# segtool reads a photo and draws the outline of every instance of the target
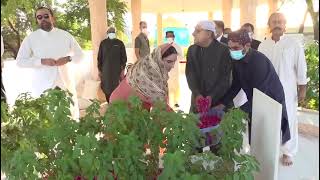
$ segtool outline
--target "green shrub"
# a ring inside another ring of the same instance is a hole
[[[246,113],[238,109],[233,109],[224,116],[220,127],[225,133],[222,139],[221,151],[216,155],[210,152],[198,153],[195,149],[200,146],[203,138],[197,126],[198,121],[195,115],[182,113],[168,112],[163,104],[159,103],[149,112],[142,108],[140,100],[136,97],[130,98],[130,109],[126,102],[116,102],[108,107],[104,115],[100,115],[100,106],[97,100],[86,109],[86,115],[78,122],[71,119],[69,106],[72,102],[69,93],[55,89],[45,92],[39,99],[33,99],[27,94],[22,94],[13,107],[12,111],[8,111],[6,104],[1,103],[1,167],[9,179],[40,179],[44,177],[51,179],[72,179],[77,176],[82,178],[91,180],[95,177],[99,179],[114,179],[114,175],[119,179],[152,179],[157,177],[161,179],[191,180],[210,179],[215,180],[230,179],[237,179],[244,180],[253,179],[253,172],[258,170],[258,163],[253,156],[238,154],[242,143],[242,133],[245,128]],[[163,158],[164,169],[160,175],[159,168],[159,147],[166,148]],[[146,153],[146,149],[150,149],[150,153]],[[212,165],[205,167],[204,163]]]
[[[304,107],[309,109],[318,110],[319,110],[319,44],[318,42],[314,42],[307,45],[305,50],[305,54],[307,63],[307,69],[308,67],[307,75],[310,79],[307,86],[306,103]]]

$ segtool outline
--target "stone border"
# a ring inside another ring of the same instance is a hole
[[[300,112],[304,112],[311,113],[319,114],[319,111],[310,109],[302,108],[303,107],[298,107],[298,109],[296,109]]]
[[[298,123],[298,130],[299,134],[306,135],[304,136],[309,136],[317,138],[319,138],[319,127],[318,127],[314,125],[303,123]]]

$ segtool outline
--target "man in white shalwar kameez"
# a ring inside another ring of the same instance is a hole
[[[291,139],[285,144],[281,148],[283,153],[282,160],[283,165],[288,166],[293,165],[292,158],[298,151],[298,131],[297,110],[298,102],[303,103],[306,94],[307,74],[307,68],[304,51],[303,45],[292,37],[289,37],[284,34],[286,26],[286,20],[284,15],[278,12],[272,14],[269,19],[268,23],[270,31],[272,35],[271,38],[268,38],[261,43],[258,50],[266,55],[271,61],[279,77],[284,89],[289,125],[290,129]]]
[[[36,10],[35,17],[40,28],[29,35],[23,40],[16,59],[17,61],[17,65],[21,67],[33,68],[34,72],[32,79],[32,83],[33,91],[31,92],[34,97],[39,97],[45,90],[59,86],[62,90],[67,90],[72,93],[74,104],[71,108],[72,117],[76,120],[79,118],[79,108],[77,98],[75,79],[73,69],[71,62],[75,62],[78,63],[83,58],[83,53],[79,45],[73,37],[72,35],[65,31],[54,27],[54,16],[51,9],[45,7],[41,7]]]
[[[180,81],[179,76],[180,72],[179,65],[179,61],[183,59],[183,55],[181,47],[174,41],[175,37],[174,32],[172,31],[167,31],[166,34],[166,38],[167,42],[172,44],[172,45],[176,50],[178,54],[178,62],[174,65],[173,69],[169,72],[169,78],[168,82],[169,94],[169,105],[172,107],[177,106],[175,107],[179,106],[178,104],[180,93]]]

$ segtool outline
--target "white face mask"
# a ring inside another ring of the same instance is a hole
[[[167,42],[169,43],[173,43],[174,42],[174,38],[170,37],[171,38],[167,38]]]
[[[249,37],[252,39],[253,39],[253,32],[248,32]]]
[[[112,39],[116,38],[116,34],[114,33],[109,33],[108,36],[109,39]]]
[[[143,28],[142,30],[142,34],[143,32],[145,35],[149,35],[148,34],[147,28]]]

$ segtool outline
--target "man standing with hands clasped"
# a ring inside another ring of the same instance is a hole
[[[116,32],[114,27],[110,27],[107,31],[107,38],[103,40],[100,44],[97,60],[98,60],[98,64],[99,76],[101,80],[101,87],[106,97],[107,102],[109,103],[109,100],[112,93],[117,87],[122,79],[124,78],[124,70],[126,65],[127,59],[126,51],[124,43],[116,37]]]
[[[19,50],[16,60],[19,67],[33,68],[34,72],[32,78],[33,96],[38,97],[46,90],[51,88],[58,87],[64,90],[68,90],[73,94],[72,99],[74,103],[71,109],[71,114],[74,119],[79,119],[79,109],[78,105],[76,87],[74,74],[72,66],[69,62],[79,62],[83,56],[83,53],[79,45],[73,37],[72,35],[65,31],[54,27],[54,17],[53,12],[50,8],[44,7],[39,7],[36,11],[35,16],[39,29],[33,32],[24,39]]]

